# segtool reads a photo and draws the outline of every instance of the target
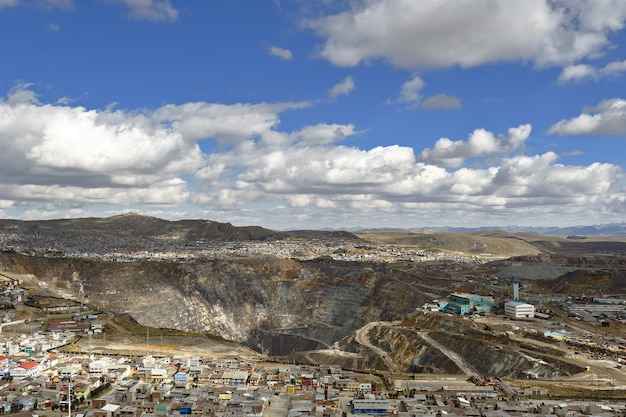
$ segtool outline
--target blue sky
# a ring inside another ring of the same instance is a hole
[[[168,219],[196,218],[279,229],[375,227],[486,226],[561,226],[626,222],[626,28],[625,1],[506,0],[367,0],[322,2],[266,0],[0,0],[0,217],[24,219],[106,216],[133,211]]]

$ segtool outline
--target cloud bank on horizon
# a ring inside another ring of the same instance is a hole
[[[0,35],[17,41],[0,45],[3,61],[0,65],[0,217],[23,219],[107,216],[130,210],[169,219],[198,218],[274,228],[475,226],[595,224],[626,221],[626,185],[624,173],[626,149],[626,2],[612,1],[381,0],[339,1],[312,6],[303,2],[251,2],[248,9],[200,0],[99,0],[85,4],[68,0],[0,0]]]

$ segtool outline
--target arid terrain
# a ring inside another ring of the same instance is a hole
[[[624,322],[606,318],[607,326],[570,317],[565,307],[581,297],[611,297],[619,301],[626,293],[626,238],[614,237],[554,237],[493,231],[462,233],[423,231],[312,232],[280,233],[257,228],[249,230],[205,222],[201,228],[194,222],[172,223],[139,216],[124,216],[94,222],[93,230],[85,219],[76,230],[64,223],[12,224],[4,227],[4,250],[0,255],[0,271],[6,279],[17,279],[27,291],[27,304],[18,314],[46,322],[62,316],[46,313],[48,306],[73,304],[97,313],[105,325],[105,333],[83,338],[65,349],[133,354],[144,352],[184,352],[202,355],[233,355],[312,363],[335,363],[351,369],[373,369],[384,372],[520,379],[576,384],[593,382],[599,388],[626,386],[626,377],[616,361],[620,353],[609,349],[623,344]],[[422,312],[422,305],[446,297],[453,291],[493,297],[495,311],[477,317],[461,317],[439,312]],[[503,318],[499,305],[511,297],[511,276],[520,276],[522,297],[547,312],[546,317],[517,323]],[[548,328],[557,328],[598,342],[591,347],[543,336]]]

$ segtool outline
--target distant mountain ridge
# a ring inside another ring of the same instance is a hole
[[[626,236],[626,223],[617,223],[583,226],[585,225],[562,227],[542,227],[522,226],[512,225],[504,227],[478,227],[474,228],[466,227],[432,227],[414,228],[410,230],[446,232],[457,233],[471,233],[485,231],[501,231],[511,233],[522,233],[549,236],[574,237],[597,236]],[[379,229],[357,228],[347,229],[353,232],[371,230],[406,230],[411,228],[383,228]]]
[[[103,218],[85,218],[42,220],[22,220],[0,219],[0,243],[7,245],[45,246],[46,239],[74,239],[104,240],[108,239],[149,240],[169,241],[189,244],[205,241],[261,241],[282,240],[290,238],[318,238],[324,236],[328,238],[360,239],[355,235],[367,231],[391,231],[444,232],[466,234],[489,231],[499,231],[515,234],[525,233],[537,235],[567,237],[578,239],[597,236],[622,237],[626,236],[626,223],[615,223],[599,225],[560,227],[533,227],[512,225],[504,227],[483,227],[471,228],[467,227],[381,228],[359,228],[279,231],[256,226],[233,226],[232,224],[200,219],[193,219],[172,221],[135,213],[127,213]],[[22,238],[23,242],[12,242],[10,236]]]

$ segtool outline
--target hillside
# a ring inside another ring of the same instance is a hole
[[[437,251],[468,255],[484,255],[496,257],[508,257],[518,255],[533,255],[541,253],[541,250],[519,237],[501,232],[452,233],[448,232],[400,231],[371,231],[356,233],[359,237],[366,241],[403,246],[410,246],[428,251]]]
[[[283,241],[294,239],[303,241],[312,239],[343,240],[357,243],[361,241],[355,235],[345,232],[305,232],[293,233],[276,231],[256,226],[237,227],[227,223],[222,223],[206,220],[188,220],[170,221],[132,213],[105,218],[84,218],[34,221],[0,220],[0,247],[14,249],[20,251],[40,251],[57,252],[65,254],[103,254],[116,252],[120,254],[139,251],[158,252],[179,252],[200,249],[212,244],[251,242],[257,243]]]
[[[452,232],[397,230],[390,231],[378,230],[372,230],[355,233],[363,240],[393,245],[411,246],[431,251],[439,251],[467,255],[485,255],[504,258],[545,254],[559,255],[586,254],[597,254],[626,255],[626,236],[600,236],[572,238],[552,236],[547,236],[524,233],[514,234],[498,230],[482,231],[475,231],[464,233]]]
[[[228,223],[221,223],[205,220],[190,220],[170,221],[148,216],[133,213],[129,213],[106,218],[83,218],[35,221],[0,220],[0,233],[6,235],[21,236],[26,243],[39,247],[43,246],[41,241],[48,242],[55,238],[67,239],[73,237],[85,240],[98,238],[102,241],[108,238],[112,240],[121,238],[142,240],[151,239],[178,241],[194,243],[199,240],[226,240],[230,241],[253,240],[284,239],[288,234],[254,226],[242,227],[235,227]]]

